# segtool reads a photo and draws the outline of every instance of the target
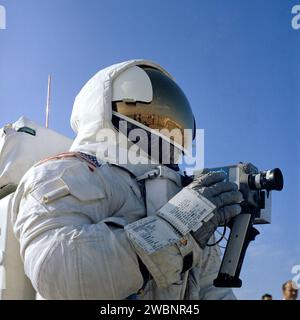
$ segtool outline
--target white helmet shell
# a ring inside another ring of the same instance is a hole
[[[152,101],[153,97],[153,90],[151,82],[149,77],[145,71],[141,68],[137,66],[134,66],[127,69],[123,72],[115,79],[113,83],[112,94],[112,101],[135,102],[144,102],[148,103]]]

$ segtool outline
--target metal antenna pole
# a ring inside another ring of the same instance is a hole
[[[48,76],[48,81],[47,96],[46,113],[46,128],[50,127],[49,126],[49,120],[50,104],[51,87],[51,75]]]

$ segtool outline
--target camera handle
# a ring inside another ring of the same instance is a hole
[[[239,277],[241,269],[247,248],[251,240],[252,242],[259,233],[259,231],[253,227],[255,216],[255,212],[251,213],[246,213],[242,212],[242,213],[235,217],[230,227],[231,230],[224,254],[219,272],[217,277],[213,282],[215,287],[234,287],[238,288],[242,286],[242,281]],[[247,211],[251,211],[251,209],[247,208]]]

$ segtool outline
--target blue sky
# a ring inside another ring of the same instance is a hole
[[[241,276],[244,282],[243,287],[235,291],[239,298],[258,299],[265,291],[273,294],[274,298],[281,299],[280,288],[282,283],[293,276],[291,272],[293,265],[300,264],[299,229],[300,225],[299,196],[299,175],[300,30],[291,29],[292,8],[300,0],[228,0],[224,1],[210,0],[163,0],[112,0],[108,1],[100,0],[0,0],[0,4],[5,6],[7,13],[7,30],[0,30],[0,127],[24,115],[40,123],[44,123],[44,109],[46,97],[47,75],[51,72],[53,79],[52,109],[50,127],[71,137],[75,137],[69,125],[69,120],[75,96],[85,82],[100,69],[114,63],[134,58],[143,58],[156,61],[173,74],[188,96],[196,117],[198,128],[205,128],[205,166],[211,167],[237,163],[239,161],[249,161],[262,169],[281,167],[285,176],[285,189],[273,197],[273,223],[259,228],[262,232],[248,250]]]

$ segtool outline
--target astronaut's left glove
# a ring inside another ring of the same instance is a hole
[[[215,231],[220,226],[224,226],[233,218],[241,212],[241,208],[240,204],[243,200],[243,196],[234,182],[225,182],[224,180],[226,176],[224,172],[209,172],[198,177],[187,187],[192,189],[207,199],[216,206],[215,210],[213,211],[213,215],[208,221],[204,221],[202,226],[199,229],[192,233],[194,237],[197,241],[201,248],[205,247],[208,241]]]
[[[197,178],[188,186],[184,188],[177,194],[165,205],[158,210],[157,215],[144,218],[129,224],[125,228],[127,236],[134,247],[139,257],[146,266],[159,287],[165,287],[171,284],[181,282],[183,273],[198,263],[201,258],[203,248],[218,226],[224,224],[241,211],[238,204],[242,199],[242,194],[238,191],[235,184],[223,182],[225,176],[222,172],[204,174]]]

